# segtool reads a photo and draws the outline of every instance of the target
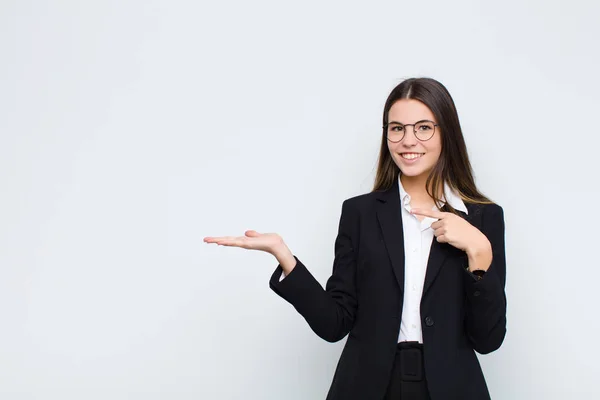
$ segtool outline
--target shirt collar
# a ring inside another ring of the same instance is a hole
[[[441,199],[443,203],[448,202],[450,206],[457,210],[461,211],[468,214],[468,210],[462,199],[460,197],[456,192],[452,190],[446,182],[444,182],[444,192]],[[402,205],[410,201],[410,196],[405,190],[402,184],[399,173],[398,178],[399,192]]]

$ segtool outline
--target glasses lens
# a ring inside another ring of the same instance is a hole
[[[435,127],[434,123],[426,121],[427,122],[421,122],[415,125],[416,135],[419,140],[427,140],[431,138],[433,136]]]
[[[387,127],[387,138],[392,141],[396,142],[401,140],[403,138],[405,127],[399,124],[389,124]]]

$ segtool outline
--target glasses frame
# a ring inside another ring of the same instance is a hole
[[[434,121],[428,120],[421,120],[411,124],[404,124],[393,122],[395,124],[403,126],[405,128],[402,136],[399,140],[395,141],[390,139],[388,136],[388,128],[390,123],[383,124],[383,128],[385,133],[386,139],[393,143],[398,143],[402,141],[406,135],[406,126],[413,126],[413,133],[418,141],[424,142],[430,140],[435,134],[436,129],[434,129],[440,125],[434,123]],[[431,135],[428,139],[422,140],[417,136],[416,125],[425,122],[429,122],[433,124],[433,131]]]

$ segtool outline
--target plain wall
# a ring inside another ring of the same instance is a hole
[[[280,399],[325,399],[344,340],[332,345],[318,338],[291,306],[268,289],[268,279],[278,262],[268,254],[202,243],[204,236],[241,235],[247,229],[278,233],[323,285],[331,272],[334,242],[343,199],[371,191],[381,135],[381,115],[387,95],[402,78],[429,75],[445,84],[455,99],[479,188],[504,208],[506,223],[508,333],[499,351],[480,357],[493,399],[600,398],[597,379],[600,353],[598,311],[598,124],[600,77],[598,1],[479,2],[475,1],[307,1],[197,2],[189,0],[105,1],[1,1],[0,8],[0,397],[4,399]]]

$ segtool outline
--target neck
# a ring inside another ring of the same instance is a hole
[[[427,174],[422,174],[418,176],[406,176],[401,174],[400,178],[405,191],[417,202],[429,202],[434,201],[427,192],[426,188]]]

